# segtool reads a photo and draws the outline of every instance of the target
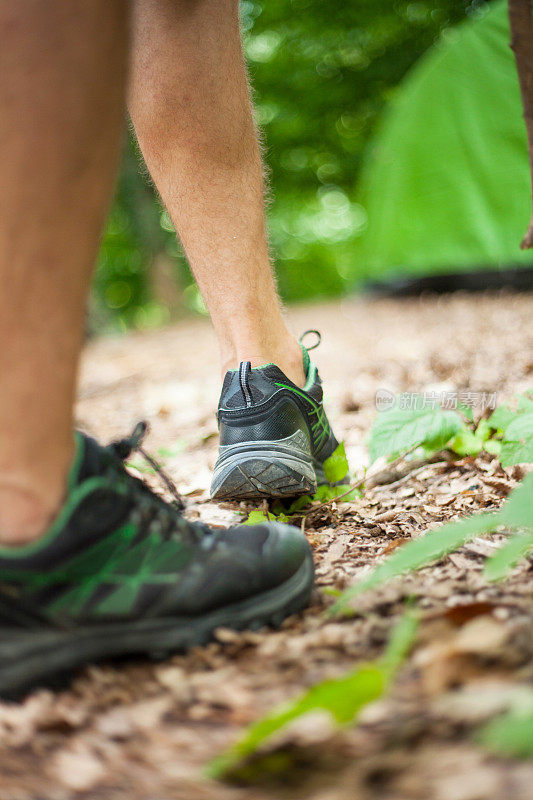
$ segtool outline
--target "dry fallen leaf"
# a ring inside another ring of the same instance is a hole
[[[486,584],[482,572],[485,559],[504,538],[499,534],[475,540],[451,557],[359,597],[353,605],[354,616],[333,621],[324,615],[330,594],[360,579],[403,543],[452,518],[499,505],[520,478],[522,469],[504,469],[489,455],[456,461],[441,452],[430,462],[404,461],[390,467],[353,502],[318,508],[306,519],[305,532],[314,548],[319,590],[305,614],[292,617],[279,630],[236,633],[221,628],[215,642],[155,665],[142,659],[81,670],[67,691],[35,694],[19,705],[0,704],[0,800],[73,800],[77,796],[105,800],[270,800],[291,795],[321,800],[529,800],[533,778],[529,765],[488,758],[472,740],[477,724],[504,707],[511,693],[533,679],[531,574],[525,564],[500,584]],[[486,387],[498,392],[500,402],[532,386],[533,299],[530,295],[479,295],[474,298],[461,296],[396,300],[348,299],[342,303],[318,304],[289,311],[295,330],[309,327],[310,318],[328,334],[319,355],[329,416],[338,437],[344,439],[354,473],[361,478],[368,464],[364,443],[375,414],[375,391],[386,386],[398,394],[446,384],[450,391]],[[165,469],[188,494],[186,516],[224,527],[240,522],[254,504],[216,503],[207,498],[217,446],[213,413],[220,389],[212,330],[201,320],[185,320],[166,330],[92,341],[85,352],[77,416],[104,442],[126,432],[141,415],[153,412],[148,450],[172,453],[176,442],[187,442],[185,451],[165,458]],[[203,766],[239,735],[243,727],[315,683],[351,670],[356,664],[379,656],[409,597],[421,611],[420,642],[390,695],[364,713],[361,726],[334,733],[316,717],[309,717],[286,739],[297,768],[257,786],[208,784],[201,776]],[[485,682],[498,680],[502,690],[484,691]]]
[[[106,775],[106,766],[99,757],[82,742],[74,742],[70,747],[61,750],[52,757],[48,772],[52,778],[60,782],[64,787],[79,792],[87,792],[97,787],[102,782]]]

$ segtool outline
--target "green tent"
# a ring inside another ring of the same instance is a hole
[[[495,269],[533,263],[533,251],[521,252],[518,246],[527,228],[531,206],[527,144],[514,59],[510,47],[506,2],[493,2],[483,14],[449,31],[417,64],[399,88],[387,112],[380,132],[371,148],[361,182],[361,202],[368,214],[368,227],[361,239],[357,255],[358,269],[373,277],[452,272],[490,267]]]

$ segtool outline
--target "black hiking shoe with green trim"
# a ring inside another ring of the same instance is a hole
[[[158,657],[207,642],[218,626],[240,629],[280,624],[287,615],[299,611],[308,603],[313,583],[313,563],[308,543],[297,529],[276,523],[236,527],[225,531],[213,530],[201,523],[187,521],[177,509],[124,469],[123,460],[139,443],[142,432],[135,431],[132,437],[105,448],[89,437],[77,433],[77,458],[70,475],[67,500],[51,529],[42,539],[26,546],[0,548],[0,696],[14,696],[79,665],[116,656],[146,654]]]
[[[322,385],[316,366],[311,360],[302,340],[307,333],[317,333],[318,340],[312,349],[320,344],[320,334],[316,331],[307,331],[300,339],[303,355],[306,383],[303,388],[297,387],[274,363],[251,369],[250,362],[242,362],[238,370],[228,370],[224,380],[217,415],[220,434],[219,455],[215,466],[210,495],[218,499],[284,498],[314,493],[319,485],[327,483],[323,470],[324,461],[334,452],[338,445],[324,410]]]

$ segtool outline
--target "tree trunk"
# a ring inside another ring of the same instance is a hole
[[[511,45],[516,61],[524,112],[524,117],[527,131],[530,167],[533,193],[533,21],[531,0],[508,0],[511,35]],[[528,230],[520,246],[523,249],[533,248],[533,215],[532,215]]]

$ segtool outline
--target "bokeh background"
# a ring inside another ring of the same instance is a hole
[[[243,33],[256,100],[257,120],[264,133],[273,199],[269,212],[270,235],[281,294],[286,302],[338,296],[360,289],[371,278],[489,266],[495,269],[532,261],[517,249],[529,215],[527,151],[503,0],[346,0],[341,4],[316,0],[242,0],[241,7]],[[168,216],[159,203],[132,137],[128,134],[116,196],[101,249],[91,304],[90,329],[94,331],[155,327],[185,314],[206,313]],[[506,98],[505,110],[497,98]]]

